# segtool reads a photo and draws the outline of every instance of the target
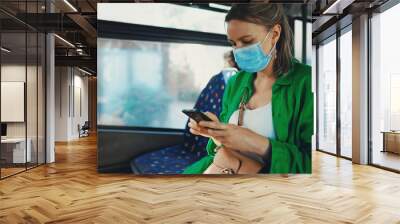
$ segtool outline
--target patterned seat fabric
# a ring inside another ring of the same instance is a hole
[[[180,174],[186,167],[200,159],[207,154],[205,149],[208,141],[208,138],[193,135],[189,132],[188,121],[185,128],[183,144],[160,149],[140,155],[131,161],[131,168],[134,173],[151,174]],[[223,74],[221,73],[213,76],[201,93],[196,102],[194,108],[203,111],[209,111],[219,116],[220,112],[221,112],[222,98],[225,86],[225,80]]]

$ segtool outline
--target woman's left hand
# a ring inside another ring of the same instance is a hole
[[[252,152],[256,153],[260,155],[264,155],[269,145],[269,140],[263,136],[256,133],[247,128],[241,127],[237,125],[231,124],[224,124],[217,121],[207,122],[209,121],[201,121],[199,124],[204,127],[208,128],[208,134],[221,143],[224,147],[229,148],[235,149],[235,150]]]

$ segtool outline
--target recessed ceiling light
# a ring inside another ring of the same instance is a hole
[[[74,45],[70,42],[60,36],[56,34],[53,35],[65,43],[73,48],[75,48],[75,45]]]
[[[7,53],[10,53],[12,51],[4,47],[1,47],[1,51],[3,51]]]
[[[209,6],[213,8],[224,10],[229,11],[231,7],[229,6],[223,5],[221,4],[209,3]]]
[[[79,70],[84,73],[90,76],[91,76],[93,75],[89,72],[85,70],[78,67],[78,71]]]
[[[347,7],[352,4],[355,0],[336,0],[325,10],[324,11],[322,14],[339,14],[343,13],[343,9]]]
[[[64,0],[64,1],[73,11],[78,12],[78,11],[68,0]]]

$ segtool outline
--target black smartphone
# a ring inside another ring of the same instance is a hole
[[[187,110],[182,110],[182,112],[197,122],[197,123],[201,121],[212,121],[207,115],[202,112],[195,109],[185,109]]]

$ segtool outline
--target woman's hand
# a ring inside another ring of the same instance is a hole
[[[229,124],[224,124],[217,121],[208,122],[206,121],[202,121],[197,125],[201,127],[204,134],[209,136],[221,143],[224,147],[242,151],[254,152],[260,155],[265,155],[269,145],[269,140],[263,136],[256,133],[247,128],[244,128],[237,125]]]
[[[190,118],[190,120],[188,125],[190,128],[190,132],[195,135],[200,135],[208,138],[212,138],[214,142],[218,145],[222,144],[221,143],[208,134],[208,128],[206,128],[200,125],[194,120]],[[214,122],[220,123],[218,117],[214,114],[210,112],[205,112],[205,114]]]

